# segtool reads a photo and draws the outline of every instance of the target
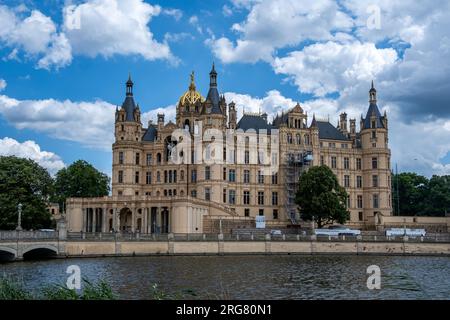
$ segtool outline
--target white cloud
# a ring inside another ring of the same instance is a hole
[[[203,34],[203,30],[199,23],[199,20],[197,16],[195,15],[194,15],[189,18],[189,23],[196,28],[197,32],[201,34]]]
[[[11,138],[6,137],[0,140],[0,156],[15,156],[30,159],[35,161],[39,164],[45,168],[53,175],[59,170],[65,167],[64,163],[60,157],[54,153],[46,151],[42,151],[39,145],[35,142],[30,140],[25,142],[21,143]]]
[[[0,95],[0,114],[11,124],[18,129],[27,129],[48,135],[54,138],[59,139],[77,142],[88,147],[105,150],[110,150],[114,137],[113,127],[115,106],[104,101],[88,102],[57,101],[53,99],[39,100],[18,100]]]
[[[269,62],[277,49],[297,45],[305,40],[333,40],[333,33],[337,31],[350,31],[353,25],[352,19],[344,12],[340,10],[336,2],[332,0],[304,1],[292,0],[268,0],[263,2],[256,1],[234,2],[239,7],[247,7],[252,5],[249,13],[245,21],[233,25],[231,29],[239,35],[235,44],[228,38],[210,39],[209,43],[214,54],[225,63],[238,62],[248,62],[252,63],[262,60]]]
[[[153,17],[158,16],[161,12],[161,7],[148,4],[141,0],[91,0],[81,4],[65,6],[64,14],[64,30],[75,54],[85,55],[89,57],[102,56],[107,58],[116,54],[127,55],[140,55],[148,60],[163,59],[173,59],[169,46],[154,39],[153,35],[148,25]]]
[[[0,92],[4,90],[6,88],[7,84],[7,82],[3,79],[0,78]]]
[[[389,48],[385,49],[377,49],[374,44],[368,43],[363,44],[358,42],[345,44],[341,44],[333,42],[328,42],[324,43],[317,43],[306,47],[301,51],[294,51],[282,58],[276,58],[273,64],[273,68],[276,73],[289,75],[297,86],[301,92],[314,94],[315,96],[322,97],[329,93],[342,92],[362,81],[368,83],[373,79],[381,72],[393,65],[397,59],[397,54],[395,50]]]
[[[225,17],[229,17],[229,16],[233,15],[233,11],[232,10],[229,6],[225,5],[222,8],[222,12]]]
[[[148,120],[152,120],[155,125],[156,122],[158,113],[163,113],[165,116],[165,121],[167,124],[170,120],[171,121],[175,124],[176,112],[176,106],[175,104],[164,107],[159,107],[151,110],[142,114],[142,118],[143,126],[147,128]]]
[[[171,16],[177,21],[178,21],[182,18],[183,14],[181,10],[177,9],[169,8],[162,10],[162,14],[166,15]]]
[[[27,57],[32,58],[38,57],[41,59],[37,67],[40,68],[50,68],[51,64],[56,68],[62,67],[70,63],[72,57],[67,45],[63,45],[62,41],[65,35],[57,33],[57,27],[50,17],[46,16],[37,10],[33,10],[28,17],[23,19],[17,15],[19,12],[12,10],[5,6],[0,5],[0,42],[13,49],[6,59],[10,59],[19,60],[18,56],[19,50],[23,51]]]

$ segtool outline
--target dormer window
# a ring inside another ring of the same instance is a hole
[[[376,128],[376,122],[374,119],[371,123],[371,127],[374,128]]]

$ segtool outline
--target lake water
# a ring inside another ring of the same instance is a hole
[[[152,284],[157,284],[159,289],[166,293],[196,299],[450,299],[450,257],[365,256],[317,256],[285,255],[283,256],[173,256],[61,259],[41,261],[29,261],[0,264],[0,273],[10,275],[20,279],[27,287],[36,290],[47,284],[53,283],[64,284],[67,279],[66,268],[71,265],[79,265],[83,277],[92,280],[105,279],[123,299],[151,299]],[[367,289],[367,268],[371,265],[378,265],[381,270],[381,290],[371,290]]]

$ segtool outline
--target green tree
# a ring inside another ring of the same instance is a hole
[[[423,214],[427,215],[436,216],[443,216],[448,213],[450,213],[450,175],[441,176],[433,175],[431,179],[429,180],[428,185],[427,205],[425,210],[424,210]]]
[[[17,228],[18,214],[18,204],[22,203],[22,227],[25,229],[34,229],[47,228],[51,226],[51,216],[47,209],[49,197],[53,194],[53,181],[47,170],[32,160],[10,156],[0,157],[0,229],[11,230]]]
[[[328,224],[332,224],[333,222],[344,223],[351,217],[346,207],[346,203],[348,196],[344,188],[339,185],[338,180],[334,173],[326,166],[316,166],[311,168],[300,176],[299,184],[299,188],[296,195],[296,203],[299,207],[300,213],[302,219],[308,221],[314,220],[317,224],[318,228]]]
[[[418,215],[423,215],[428,209],[427,199],[429,192],[429,188],[428,186],[429,182],[427,178],[418,174],[409,172],[392,175],[392,191],[393,199],[392,203],[395,215],[413,216]],[[398,196],[397,193],[397,184],[398,186]]]
[[[99,197],[109,195],[109,177],[103,173],[99,171],[89,163],[83,160],[78,160],[66,168],[64,168],[57,172],[55,182],[55,201],[61,204],[69,197]]]

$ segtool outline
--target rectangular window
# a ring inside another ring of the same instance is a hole
[[[210,188],[205,188],[205,199],[206,201],[210,201],[211,199],[211,193]]]
[[[361,158],[357,158],[356,161],[356,169],[358,170],[362,170],[362,163]]]
[[[119,171],[118,172],[118,183],[123,183],[123,171],[121,170]]]
[[[346,149],[348,148],[348,144],[341,144],[341,148]]]
[[[135,164],[138,165],[140,164],[140,154],[138,153],[136,153],[135,160]]]
[[[335,148],[335,143],[329,143],[329,148]]]
[[[152,179],[151,179],[152,177],[151,172],[146,172],[146,183],[147,185],[151,184]]]
[[[272,184],[276,185],[277,183],[278,185],[278,173],[274,173],[273,175],[272,173]]]
[[[324,157],[322,154],[320,157],[320,162],[323,167],[324,164]]]
[[[363,221],[363,212],[358,212],[358,215],[359,221]]]
[[[262,191],[258,191],[258,205],[264,205],[264,192]]]
[[[196,198],[197,196],[197,191],[195,190],[191,190],[191,197]]]
[[[372,131],[372,139],[376,139],[376,131]]]
[[[358,195],[357,198],[357,208],[362,209],[363,207],[363,197],[362,195]]]
[[[226,202],[227,198],[227,189],[224,188],[223,191],[223,203],[226,203],[227,201]]]
[[[333,169],[336,169],[336,158],[337,157],[333,156],[331,158],[331,165]]]
[[[244,196],[243,201],[245,205],[246,203],[246,205],[250,204],[250,191],[244,191],[244,195],[243,198]]]
[[[229,204],[233,204],[234,205],[236,203],[235,190],[229,190]]]
[[[351,206],[351,198],[349,194],[347,197],[347,205],[346,203],[347,208],[350,208]]]
[[[166,169],[164,172],[164,183],[168,183],[168,173]]]
[[[374,194],[373,197],[373,208],[379,208],[379,198],[378,194]]]
[[[158,170],[157,175],[157,182],[161,182],[160,172]]]
[[[264,209],[259,209],[259,216],[264,216]]]
[[[344,169],[347,169],[347,171],[350,167],[349,163],[349,159],[350,158],[346,157],[344,159]]]
[[[272,192],[272,205],[276,206],[277,204],[278,206],[278,192]]]
[[[378,162],[376,157],[375,157],[373,158],[372,159],[372,169],[377,169],[378,167]]]
[[[120,165],[124,164],[124,154],[123,152],[119,152],[119,164],[122,164]]]
[[[197,180],[197,172],[196,170],[192,170],[191,173],[191,182],[196,182]]]
[[[249,217],[250,215],[250,209],[249,208],[245,208],[244,211],[244,215],[245,217]]]
[[[357,188],[362,188],[362,176],[357,176],[356,179],[356,184]]]
[[[244,170],[244,177],[243,181],[244,180],[243,182],[248,184],[249,182],[250,184],[250,170]]]
[[[264,176],[262,170],[258,170],[258,183],[260,184],[264,184]]]
[[[350,176],[348,175],[344,175],[344,186],[345,188],[349,188],[350,186]]]
[[[235,169],[229,169],[229,182],[235,182],[236,175],[235,173]]]
[[[244,156],[244,158],[245,164],[249,164],[249,151],[245,151]]]
[[[205,180],[210,180],[210,176],[211,174],[210,170],[210,166],[206,166],[205,169]]]
[[[153,165],[152,164],[152,154],[146,154],[146,162],[147,166]]]
[[[378,187],[378,175],[373,175],[372,178],[372,187]]]
[[[273,209],[273,219],[278,219],[278,210],[277,209]]]
[[[139,182],[139,171],[136,171],[135,174],[135,183],[138,184]]]
[[[226,180],[227,174],[227,169],[225,168],[223,168],[223,180],[227,181]]]

